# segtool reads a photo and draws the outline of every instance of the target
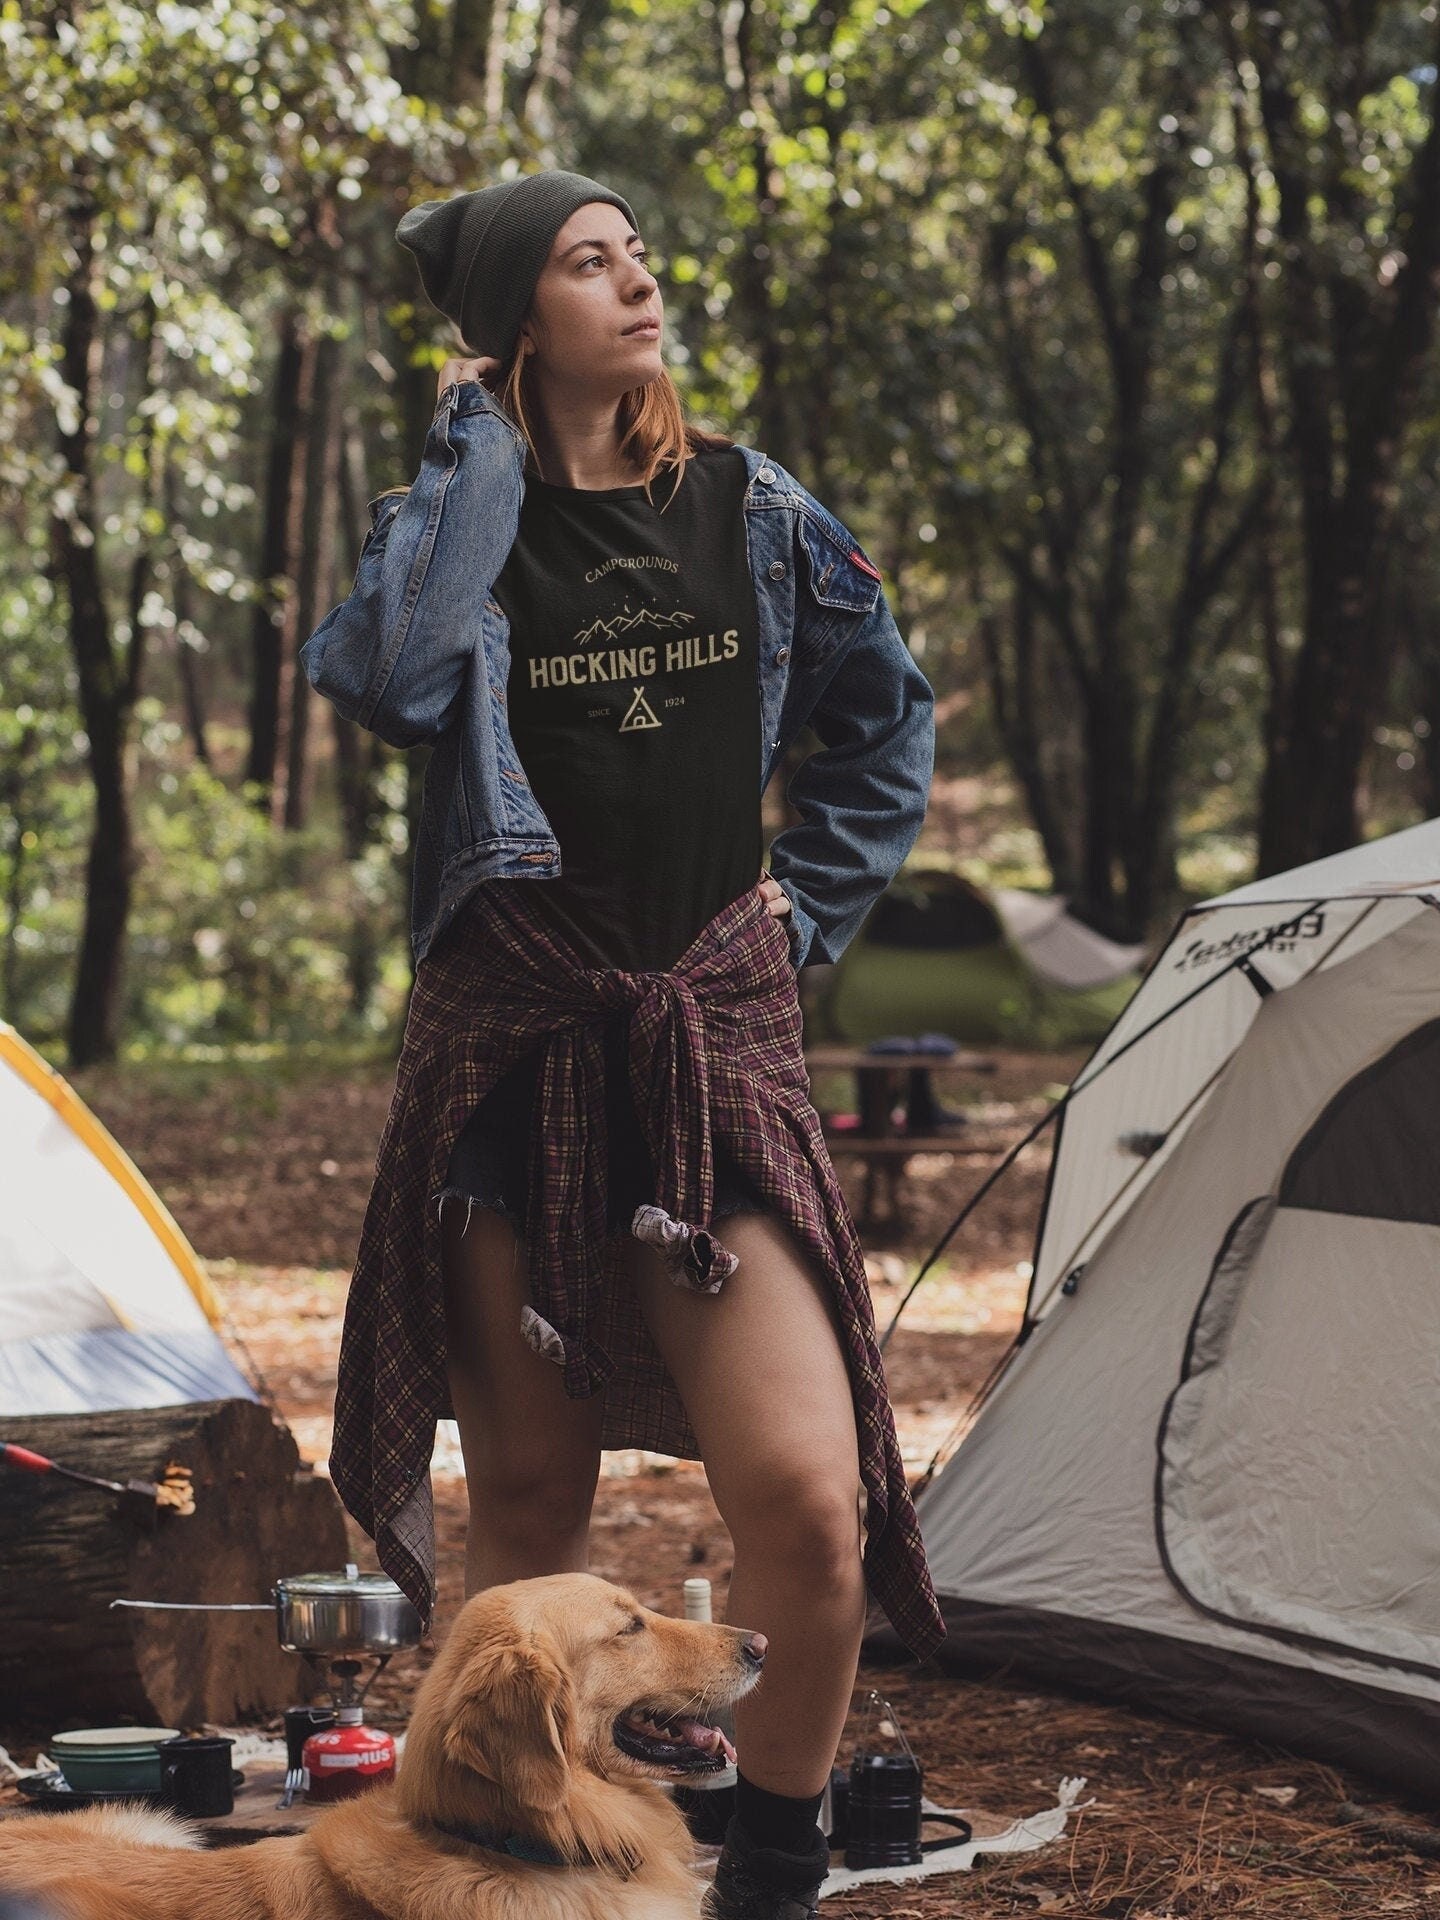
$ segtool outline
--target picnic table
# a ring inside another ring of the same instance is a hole
[[[909,1159],[918,1154],[956,1151],[963,1141],[964,1118],[939,1118],[932,1078],[965,1079],[994,1073],[998,1064],[994,1056],[959,1049],[947,1055],[921,1048],[872,1052],[862,1045],[827,1042],[805,1048],[805,1062],[813,1083],[815,1074],[841,1072],[853,1075],[856,1083],[855,1126],[836,1126],[834,1113],[820,1112],[822,1126],[832,1157],[852,1153],[865,1161],[866,1185],[856,1224],[869,1229],[897,1223],[901,1215],[901,1187]],[[884,1188],[887,1209],[882,1216],[875,1202]]]

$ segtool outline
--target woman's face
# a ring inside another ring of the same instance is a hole
[[[546,383],[582,385],[592,392],[598,386],[617,396],[654,379],[661,371],[662,300],[657,281],[645,266],[645,249],[621,209],[605,201],[581,205],[560,230],[540,276],[521,336],[533,344],[528,359]]]

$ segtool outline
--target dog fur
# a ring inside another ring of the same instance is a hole
[[[419,1689],[396,1780],[326,1809],[303,1835],[207,1851],[195,1826],[164,1812],[122,1807],[23,1816],[0,1823],[0,1891],[36,1900],[59,1920],[697,1920],[705,1884],[693,1870],[691,1836],[657,1779],[683,1777],[683,1769],[630,1755],[615,1743],[615,1722],[637,1707],[705,1719],[755,1686],[763,1653],[742,1628],[675,1620],[646,1609],[625,1590],[590,1574],[571,1572],[487,1589],[467,1602]],[[528,1862],[445,1833],[440,1827],[504,1827],[544,1841],[565,1855],[565,1866]]]

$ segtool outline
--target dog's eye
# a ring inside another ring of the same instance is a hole
[[[620,1631],[619,1637],[645,1631],[646,1624],[643,1617],[635,1616]]]

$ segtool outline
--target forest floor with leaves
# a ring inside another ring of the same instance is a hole
[[[1123,1920],[1322,1919],[1341,1915],[1440,1917],[1440,1826],[1365,1780],[1218,1733],[1047,1691],[1007,1673],[980,1682],[947,1674],[936,1664],[892,1666],[863,1662],[838,1760],[847,1763],[866,1722],[871,1687],[887,1699],[925,1770],[925,1792],[937,1805],[975,1810],[977,1834],[1054,1804],[1061,1778],[1084,1775],[1087,1784],[1063,1838],[1038,1853],[980,1860],[972,1871],[832,1896],[821,1911],[855,1920],[915,1920],[1039,1913]],[[237,1336],[310,1461],[325,1462],[345,1290],[394,1075],[381,1063],[336,1070],[200,1064],[94,1069],[73,1080],[158,1189],[204,1260]],[[892,1402],[911,1479],[959,1432],[970,1400],[1018,1326],[1049,1150],[1030,1147],[919,1290],[885,1352]],[[699,1464],[616,1452],[605,1456],[593,1514],[591,1569],[630,1588],[646,1605],[678,1615],[684,1578],[700,1572],[712,1579],[716,1617],[724,1619],[732,1548]],[[1078,1066],[1078,1057],[1001,1055],[996,1075],[969,1090],[970,1123],[955,1152],[912,1161],[900,1224],[864,1236],[878,1327],[887,1327],[908,1281],[1003,1148],[1019,1137]],[[466,1501],[454,1429],[442,1423],[434,1469],[441,1581],[439,1635],[459,1606]],[[377,1720],[398,1728],[431,1653],[424,1647],[395,1661],[371,1695]],[[853,1206],[861,1199],[858,1167],[836,1161]],[[1355,1802],[1392,1830],[1341,1819]],[[373,1548],[352,1524],[355,1557],[374,1566]]]

